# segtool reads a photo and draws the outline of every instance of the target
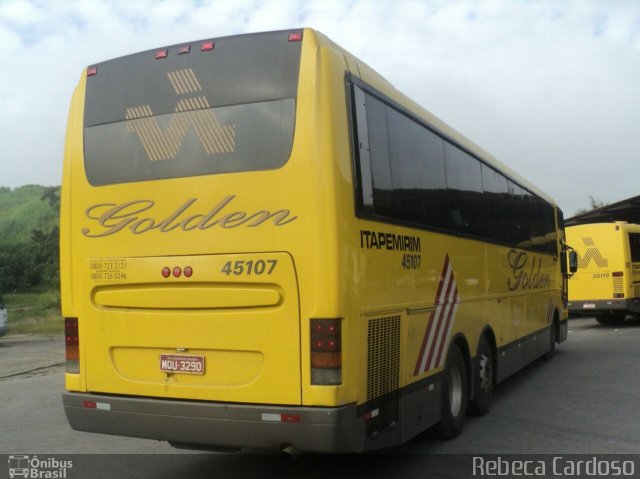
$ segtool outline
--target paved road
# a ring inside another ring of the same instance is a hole
[[[59,400],[63,385],[63,366],[59,364],[62,353],[62,339],[20,338],[9,341],[0,340],[0,379],[0,450],[0,454],[86,454],[157,454],[153,457],[73,456],[79,469],[81,462],[96,477],[272,477],[278,474],[285,477],[355,476],[360,477],[444,477],[456,470],[466,476],[471,476],[468,457],[450,456],[446,460],[424,454],[579,454],[640,453],[640,400],[640,320],[630,320],[622,327],[599,326],[592,318],[570,320],[569,341],[561,345],[551,362],[538,361],[498,386],[492,409],[484,418],[469,418],[462,436],[452,441],[437,441],[425,433],[405,445],[382,454],[332,457],[304,455],[292,462],[284,462],[279,456],[270,454],[244,454],[222,455],[181,453],[160,442],[74,432],[68,426]],[[24,365],[22,374],[15,374],[21,357],[30,358]],[[37,369],[36,355],[48,367]],[[640,462],[636,472],[640,475]]]
[[[13,335],[6,337],[0,338],[0,380],[28,373],[53,367],[57,365],[62,365],[64,361],[64,338],[60,336],[28,335]]]

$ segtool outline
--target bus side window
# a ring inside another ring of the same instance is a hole
[[[361,199],[364,211],[373,212],[374,205],[373,190],[373,183],[371,167],[370,153],[365,100],[365,95],[363,91],[354,85],[353,87],[355,107],[356,119],[358,158],[358,168],[362,198]]]

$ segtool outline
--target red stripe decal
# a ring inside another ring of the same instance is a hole
[[[436,308],[431,314],[424,335],[414,370],[414,376],[418,375],[441,365],[443,353],[454,321],[458,300],[458,291],[448,254],[445,259],[434,304]]]

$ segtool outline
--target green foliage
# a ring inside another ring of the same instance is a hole
[[[589,202],[589,208],[582,208],[578,210],[574,213],[575,216],[583,214],[593,210],[601,208],[607,205],[608,203],[602,201],[590,195],[588,196]]]
[[[52,227],[58,225],[59,201],[52,206],[49,197],[53,194],[59,197],[59,187],[46,187],[34,185],[30,185],[12,189],[0,186],[0,245],[13,244],[24,244],[30,242],[32,230],[50,231]],[[44,202],[42,196],[46,195]]]
[[[9,334],[25,334],[30,333],[53,334],[64,331],[64,326],[60,310],[60,298],[58,290],[45,290],[43,291],[33,291],[26,293],[13,293],[4,295],[9,317]]]
[[[14,189],[0,187],[0,292],[22,291],[37,286],[57,287],[59,280],[59,225],[60,187],[46,187],[30,185]]]

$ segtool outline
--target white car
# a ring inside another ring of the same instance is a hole
[[[6,334],[8,330],[7,319],[7,310],[5,305],[1,293],[0,296],[0,336],[2,336]]]

